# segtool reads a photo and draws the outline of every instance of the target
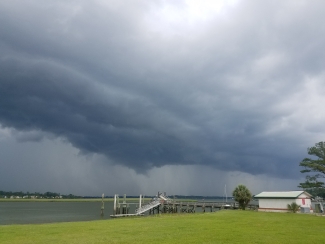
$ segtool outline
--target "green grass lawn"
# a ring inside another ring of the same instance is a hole
[[[4,225],[0,226],[0,243],[4,244],[7,243],[273,243],[271,244],[280,243],[325,243],[325,218],[308,214],[269,213],[250,211],[237,211],[225,210],[220,212],[208,213],[161,215],[146,217],[116,219],[101,221],[79,222],[47,224],[27,225]]]

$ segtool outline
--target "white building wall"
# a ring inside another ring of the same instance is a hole
[[[259,211],[271,211],[284,212],[288,211],[287,209],[287,205],[292,203],[295,202],[302,207],[308,207],[312,209],[311,200],[307,195],[303,194],[296,199],[259,199]]]
[[[308,207],[312,209],[311,199],[307,198],[303,198],[299,197],[295,202],[302,207]]]
[[[301,194],[301,196],[300,194],[298,198],[309,198],[309,196],[304,193]]]
[[[295,202],[295,199],[259,199],[259,209],[261,210],[270,211],[275,210],[286,211],[287,209],[287,205],[293,203],[291,202]]]

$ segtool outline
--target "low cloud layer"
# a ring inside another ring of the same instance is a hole
[[[325,32],[322,26],[324,16],[321,10],[325,7],[323,1],[274,1],[270,2],[250,1],[204,1],[197,5],[189,1],[134,1],[130,3],[117,1],[57,1],[53,3],[33,0],[27,1],[3,1],[0,5],[0,119],[2,131],[6,131],[22,145],[33,143],[40,145],[48,140],[60,140],[83,154],[87,163],[87,155],[96,155],[101,158],[99,167],[121,167],[136,172],[141,183],[141,173],[150,178],[160,168],[162,174],[168,174],[168,167],[185,167],[189,171],[200,167],[223,172],[238,172],[256,177],[267,177],[294,180],[300,176],[298,164],[306,154],[306,148],[325,138],[325,115],[322,111],[325,89],[324,54]],[[53,161],[43,166],[64,168],[64,164]],[[206,173],[195,170],[197,179],[203,178]],[[15,163],[7,171],[19,169],[19,164]],[[43,154],[31,150],[30,155]]]

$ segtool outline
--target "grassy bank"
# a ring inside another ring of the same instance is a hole
[[[127,218],[102,221],[80,222],[34,225],[22,225],[0,226],[0,243],[111,243],[226,243],[307,243],[325,243],[324,227],[325,225],[325,218],[313,215],[281,213],[265,213],[249,211],[220,211],[215,213],[172,215],[160,215],[151,217],[139,218]]]

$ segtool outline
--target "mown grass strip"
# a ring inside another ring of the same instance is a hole
[[[225,211],[227,210],[213,213],[198,214],[184,214],[162,215],[148,217],[115,219],[103,221],[78,222],[35,225],[22,225],[0,226],[0,243],[118,243],[234,243],[307,243],[325,243],[324,227],[325,225],[325,218],[307,214],[273,213],[267,213],[248,211]]]

